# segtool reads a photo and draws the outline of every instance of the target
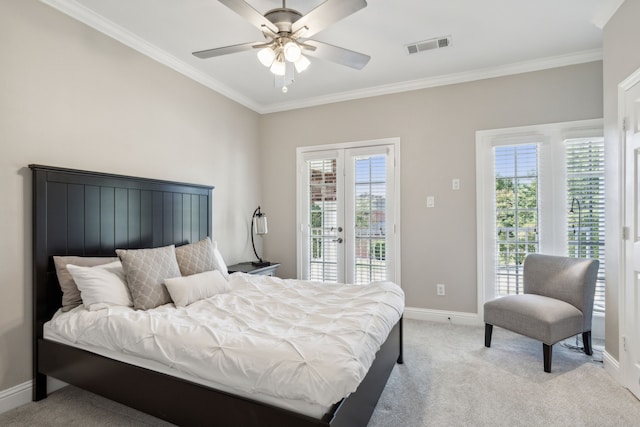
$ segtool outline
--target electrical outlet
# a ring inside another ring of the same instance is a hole
[[[437,284],[437,296],[445,296],[445,284]]]
[[[433,196],[428,196],[426,200],[427,200],[427,208],[434,208],[435,206],[435,197]]]

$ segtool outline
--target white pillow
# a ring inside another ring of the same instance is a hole
[[[213,241],[213,251],[214,265],[216,270],[220,271],[223,277],[227,280],[229,279],[228,269],[226,265],[218,248],[217,241]]]
[[[208,298],[220,293],[225,293],[230,291],[230,286],[219,270],[212,270],[187,276],[164,279],[164,283],[176,307],[183,307],[202,299]]]
[[[99,265],[94,267],[85,267],[68,264],[67,268],[74,280],[80,292],[84,306],[91,311],[99,310],[112,306],[133,306],[133,302],[126,284],[125,274],[122,265],[120,261],[115,261],[108,264]]]

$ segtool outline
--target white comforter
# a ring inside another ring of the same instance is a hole
[[[47,329],[52,339],[57,337],[78,344],[105,348],[154,360],[186,373],[232,387],[247,393],[258,393],[328,406],[354,392],[371,365],[376,353],[403,312],[405,295],[398,286],[390,282],[378,282],[367,285],[332,285],[235,273],[230,278],[231,292],[217,295],[182,308],[169,304],[148,311],[137,311],[124,306],[89,312],[81,307],[66,313],[59,312],[49,323]]]

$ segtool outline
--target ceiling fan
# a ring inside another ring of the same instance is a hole
[[[304,71],[310,64],[308,56],[330,61],[359,70],[365,66],[371,58],[367,55],[308,38],[336,22],[367,6],[366,0],[327,0],[305,15],[295,10],[286,7],[286,0],[282,0],[282,7],[271,10],[262,15],[244,0],[218,0],[223,4],[244,18],[261,31],[266,41],[252,42],[193,52],[194,56],[205,59],[259,48],[258,58],[262,64],[269,68],[275,76],[275,85],[286,92],[288,84],[294,81],[295,73]]]

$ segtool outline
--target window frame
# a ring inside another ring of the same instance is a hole
[[[477,226],[477,281],[478,311],[480,320],[484,317],[483,307],[485,302],[495,298],[495,287],[494,283],[495,271],[495,178],[493,148],[499,146],[532,143],[539,144],[538,157],[539,227],[539,252],[560,255],[567,255],[568,247],[566,227],[568,216],[566,170],[564,166],[566,162],[565,140],[594,137],[603,138],[603,119],[586,120],[499,129],[476,131],[476,204]]]

